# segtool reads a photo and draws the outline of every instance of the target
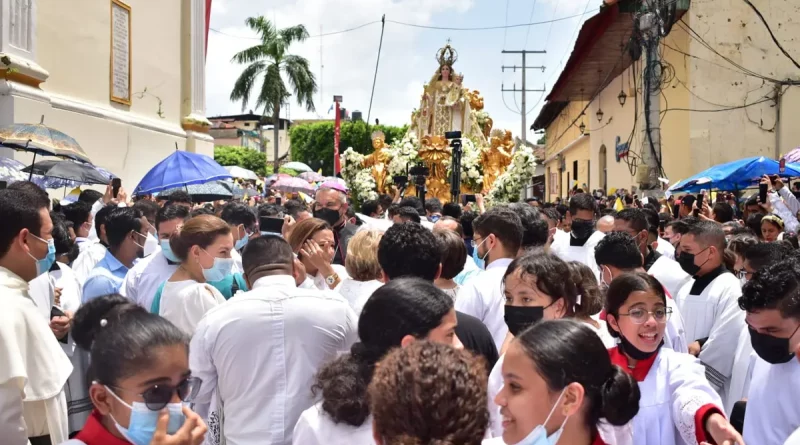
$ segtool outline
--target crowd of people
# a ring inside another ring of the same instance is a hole
[[[311,205],[273,195],[257,206],[239,201],[197,204],[184,192],[127,201],[124,193],[83,191],[77,202],[60,206],[32,182],[16,182],[0,193],[0,296],[0,443],[11,445],[256,445],[693,445],[799,445],[800,441],[800,258],[796,234],[800,202],[779,179],[765,177],[769,199],[743,199],[731,193],[654,200],[625,199],[621,210],[606,199],[577,191],[567,200],[549,204],[536,199],[486,208],[481,197],[467,205],[387,195],[354,209],[344,187],[319,188]]]

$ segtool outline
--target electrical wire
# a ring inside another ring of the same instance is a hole
[[[358,30],[374,24],[381,23],[381,20],[377,20],[369,22],[354,27],[338,31],[331,32],[314,35],[309,36],[308,38],[317,38],[346,33]],[[261,39],[257,37],[239,36],[234,35],[223,32],[218,30],[214,28],[209,28],[209,30],[218,34],[233,38],[251,40],[255,40],[260,41]]]
[[[661,111],[662,114],[671,111],[680,111],[697,112],[704,113],[723,112],[746,108],[756,105],[775,100],[772,98],[765,98],[758,101],[747,104],[717,109],[696,109],[678,108],[674,108],[668,109]]]
[[[505,27],[508,23],[508,18],[509,6],[510,0],[506,0],[505,14],[504,28],[504,33],[502,49],[505,50],[506,48],[507,38],[508,28],[505,28]]]
[[[527,23],[511,25],[483,27],[441,27],[415,24],[391,20],[387,20],[387,22],[400,25],[424,29],[458,31],[483,31],[505,29],[511,29],[515,28],[540,25],[560,22],[574,18],[579,17],[585,14],[577,14],[568,16],[545,21]]]
[[[772,39],[775,44],[786,57],[798,68],[800,68],[800,63],[791,56],[784,48],[778,40],[774,34],[768,23],[762,14],[753,3],[749,0],[744,0],[745,3],[750,6],[762,22],[770,35]]]
[[[382,45],[385,28],[385,14],[382,19],[383,24],[382,25],[376,64],[371,95],[367,121],[368,126],[371,118],[371,111],[377,79],[380,57],[382,49]]]
[[[531,12],[529,19],[529,22],[532,22],[537,2],[537,0],[534,0]],[[526,32],[526,36],[524,40],[525,44],[524,43],[524,48],[527,48],[528,41],[529,39],[531,27],[528,27]],[[504,43],[504,47],[505,49],[505,45]],[[507,17],[507,12],[506,15]]]

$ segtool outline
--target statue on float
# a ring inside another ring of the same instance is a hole
[[[362,160],[362,167],[371,169],[371,173],[375,182],[378,193],[384,193],[386,189],[388,171],[387,164],[391,160],[391,156],[384,150],[387,146],[384,133],[380,131],[376,131],[371,135],[374,152]]]

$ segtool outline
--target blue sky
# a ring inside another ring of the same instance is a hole
[[[454,68],[465,75],[464,86],[481,91],[485,99],[486,110],[492,115],[496,128],[510,129],[516,136],[520,131],[519,94],[505,93],[505,105],[500,91],[502,83],[508,88],[521,86],[521,72],[501,72],[501,65],[520,65],[522,59],[517,55],[501,55],[502,48],[516,50],[547,50],[547,55],[528,55],[528,66],[546,65],[546,71],[532,70],[527,73],[528,88],[552,87],[569,55],[580,23],[597,12],[602,0],[508,0],[508,10],[504,0],[306,0],[283,1],[262,0],[213,0],[211,27],[219,32],[210,31],[207,64],[207,112],[209,116],[241,112],[241,103],[231,103],[228,99],[232,86],[242,68],[229,62],[234,53],[256,43],[254,36],[243,24],[247,17],[261,14],[275,21],[280,28],[303,23],[313,35],[338,31],[380,19],[382,14],[389,20],[439,27],[486,27],[545,21],[586,13],[580,17],[543,25],[502,30],[478,31],[425,30],[387,22],[371,117],[387,124],[401,125],[408,122],[411,111],[418,106],[422,88],[437,67],[434,54],[449,39],[460,55]],[[323,92],[315,97],[317,111],[311,114],[293,103],[289,112],[291,119],[326,116],[334,93],[344,97],[343,107],[367,114],[381,29],[380,24],[374,24],[356,31],[309,40],[292,48],[291,52],[308,58]],[[532,123],[545,100],[541,93],[528,93],[528,127]],[[320,77],[320,61],[325,64]]]

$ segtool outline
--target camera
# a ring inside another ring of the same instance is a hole
[[[403,189],[407,187],[408,183],[408,176],[404,175],[396,175],[391,177],[393,181],[399,189]]]
[[[415,186],[419,188],[421,187],[425,187],[427,177],[430,173],[430,169],[423,162],[419,162],[413,166],[409,168],[409,172],[410,176],[413,176]]]

